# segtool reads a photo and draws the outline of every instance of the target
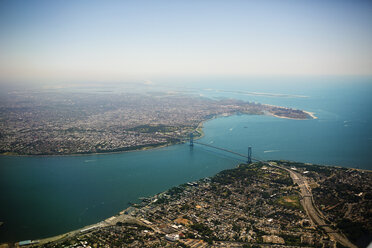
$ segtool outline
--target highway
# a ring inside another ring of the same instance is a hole
[[[311,220],[313,224],[317,226],[322,228],[332,239],[346,247],[357,248],[354,244],[349,241],[342,233],[340,233],[333,229],[326,223],[324,215],[317,208],[314,203],[313,195],[312,194],[307,181],[305,177],[304,177],[299,173],[287,168],[280,166],[275,163],[262,161],[257,159],[252,158],[252,160],[258,161],[266,164],[270,166],[276,167],[288,171],[294,183],[296,183],[299,187],[302,198],[301,202],[307,214]],[[206,146],[227,152],[246,158],[249,158],[245,154],[241,154],[227,149],[208,144],[203,143],[196,141],[192,141],[194,143]]]
[[[352,248],[358,248],[353,244],[342,234],[331,228],[326,222],[322,213],[314,206],[314,202],[312,194],[309,188],[307,180],[299,173],[287,168],[269,162],[268,164],[271,166],[277,167],[285,170],[289,172],[293,182],[297,184],[300,188],[302,198],[302,204],[307,214],[315,225],[317,225],[325,230],[326,233],[334,240],[338,242],[344,246]]]

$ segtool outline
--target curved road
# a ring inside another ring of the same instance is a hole
[[[311,192],[310,192],[307,180],[299,173],[286,168],[269,162],[269,165],[283,169],[289,172],[292,179],[300,188],[302,199],[303,197],[302,204],[308,215],[315,224],[323,228],[328,235],[336,241],[344,246],[352,248],[358,248],[348,240],[344,235],[339,233],[333,229],[325,222],[324,218],[320,212],[316,208],[313,203],[313,197]]]

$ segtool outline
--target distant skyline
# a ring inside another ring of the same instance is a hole
[[[35,1],[3,0],[0,4],[0,83],[14,82],[29,83],[96,82],[118,82],[128,80],[151,80],[155,77],[193,76],[260,75],[372,75],[372,1],[296,1],[292,0],[274,1],[214,0],[186,1],[87,1]]]

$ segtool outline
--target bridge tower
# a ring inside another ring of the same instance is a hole
[[[190,146],[193,146],[194,145],[193,140],[193,134],[191,131],[190,136]]]
[[[252,163],[252,148],[250,147],[248,147],[248,150],[247,163],[250,164]]]

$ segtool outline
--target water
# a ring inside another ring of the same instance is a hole
[[[224,79],[196,82],[198,81],[190,81],[199,87],[195,90],[198,94],[212,98],[225,97],[302,109],[315,113],[319,119],[303,121],[283,119],[265,116],[235,116],[224,119],[216,120],[212,128],[222,129],[212,134],[212,139],[221,140],[221,145],[242,152],[246,143],[253,145],[255,156],[262,159],[284,159],[315,163],[336,165],[368,169],[372,169],[369,154],[372,150],[372,79],[367,77],[295,77],[280,79],[279,78],[237,78],[230,83],[228,89],[224,83],[228,79]],[[247,95],[246,92],[286,94],[281,96],[263,95]],[[232,127],[234,132],[229,132]]]
[[[117,213],[128,206],[128,202],[138,202],[138,197],[153,195],[181,183],[212,175],[224,169],[233,167],[239,160],[200,149],[190,150],[189,146],[185,144],[154,150],[119,154],[59,157],[1,157],[1,176],[0,184],[1,194],[0,219],[5,223],[1,230],[1,240],[18,240],[45,237],[69,231],[101,220]]]
[[[224,169],[232,168],[242,161],[232,155],[197,145],[192,149],[187,145],[176,145],[159,149],[118,154],[56,157],[0,157],[0,221],[5,223],[0,228],[0,241],[31,239],[40,238],[58,234],[100,221],[119,212],[127,207],[129,202],[138,202],[139,197],[152,195],[179,184],[212,175]],[[205,135],[201,141],[233,150],[245,154],[248,145],[252,145],[254,157],[262,159],[283,159],[372,169],[369,157],[372,146],[372,116],[370,112],[372,87],[371,80],[367,78],[306,79],[300,78],[301,82],[293,79],[285,80],[280,84],[272,79],[266,79],[257,86],[257,80],[237,79],[226,88],[224,81],[208,80],[200,82],[192,81],[188,86],[196,93],[211,97],[230,97],[303,109],[314,112],[320,119],[303,121],[283,119],[267,116],[238,115],[211,120],[204,124]],[[237,92],[225,92],[220,90],[235,90],[302,95],[307,97],[280,97],[248,95]]]

